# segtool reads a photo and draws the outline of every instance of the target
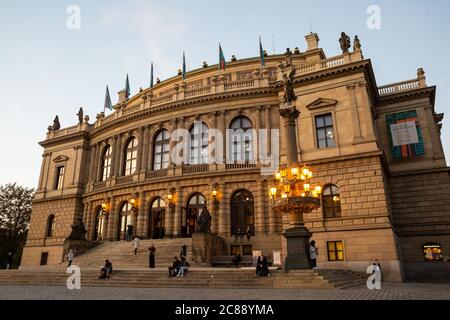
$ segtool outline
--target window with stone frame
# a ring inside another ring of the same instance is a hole
[[[133,136],[128,142],[125,149],[125,158],[124,173],[122,173],[126,176],[135,173],[137,165],[137,155],[138,143],[137,139]]]
[[[65,166],[58,166],[56,167],[55,178],[54,189],[56,190],[60,190],[62,189],[64,184]]]
[[[55,215],[52,214],[48,217],[47,221],[45,235],[47,237],[52,237],[54,236],[55,226]]]
[[[328,261],[344,261],[344,249],[343,242],[341,241],[328,241],[327,244]]]
[[[324,187],[322,194],[322,203],[324,218],[336,218],[341,217],[341,210],[340,191],[338,187],[334,185],[328,185]]]
[[[101,169],[102,174],[101,181],[106,181],[109,177],[110,179],[111,171],[112,153],[112,149],[110,145],[106,146],[103,152],[101,160],[102,166],[102,171]]]
[[[237,162],[241,162],[243,161],[248,162],[254,160],[253,147],[253,135],[251,122],[248,118],[243,116],[239,116],[232,121],[230,125],[230,129],[234,131],[232,133],[233,135],[231,141],[231,151],[232,161]]]
[[[169,157],[170,149],[170,135],[168,130],[162,129],[156,136],[154,141],[153,160],[153,169],[154,171],[168,168],[170,161],[170,155]]]
[[[190,138],[189,142],[190,156],[190,165],[203,164],[208,164],[208,147],[209,143],[208,126],[204,122],[196,121],[190,130]]]
[[[253,79],[253,72],[250,70],[246,70],[248,71],[242,71],[237,73],[237,80],[239,81],[244,80],[248,80]]]
[[[332,115],[330,114],[321,115],[315,116],[316,136],[317,148],[324,148],[335,147],[334,132]]]

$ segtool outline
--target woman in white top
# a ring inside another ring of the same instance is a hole
[[[315,247],[315,242],[316,241],[312,240],[309,246],[310,258],[312,262],[312,269],[317,269],[316,261],[318,252],[316,245]]]
[[[133,242],[132,242],[135,252],[134,254],[136,255],[137,253],[137,251],[139,247],[139,243],[140,241],[138,236],[136,236],[133,240]]]

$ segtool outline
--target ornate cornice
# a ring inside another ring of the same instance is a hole
[[[53,145],[58,144],[64,143],[81,139],[86,139],[90,135],[85,131],[81,131],[83,132],[79,132],[62,136],[39,142],[39,146],[40,145],[45,148]]]

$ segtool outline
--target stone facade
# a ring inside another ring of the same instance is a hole
[[[156,136],[163,130],[173,133],[177,129],[189,130],[196,121],[201,121],[209,128],[216,128],[225,134],[235,119],[245,117],[257,132],[262,129],[273,135],[279,130],[280,162],[287,161],[283,121],[278,112],[282,94],[276,86],[278,64],[286,59],[284,55],[266,56],[264,68],[255,57],[227,63],[227,69],[218,71],[216,65],[188,72],[186,80],[176,76],[144,90],[127,100],[122,90],[112,115],[98,114],[95,123],[85,122],[76,126],[48,132],[46,140],[40,143],[44,150],[40,180],[34,203],[30,232],[22,262],[23,266],[39,265],[42,252],[48,252],[48,264],[57,264],[61,259],[63,241],[70,232],[70,225],[82,216],[86,226],[88,240],[93,241],[98,232],[97,213],[104,207],[102,240],[117,241],[120,235],[121,207],[133,199],[132,211],[127,222],[135,227],[133,233],[145,239],[151,235],[152,205],[159,196],[167,205],[163,219],[164,237],[183,237],[186,212],[190,198],[198,192],[203,195],[212,218],[210,230],[224,240],[226,255],[238,246],[261,250],[271,259],[273,250],[285,253],[285,239],[280,235],[288,226],[287,219],[271,210],[267,191],[273,176],[261,174],[261,162],[222,163],[218,162],[188,165],[171,163],[164,170],[154,170]],[[429,241],[439,242],[444,252],[450,250],[450,216],[448,192],[450,181],[440,138],[442,116],[434,111],[435,87],[426,86],[423,70],[419,69],[417,79],[380,87],[376,83],[370,60],[364,59],[360,48],[329,59],[319,47],[316,34],[306,36],[308,50],[293,55],[292,61],[296,71],[294,86],[300,116],[297,121],[298,160],[313,167],[316,182],[340,188],[340,215],[326,218],[323,207],[304,216],[305,221],[319,248],[318,267],[323,268],[352,269],[362,271],[375,259],[380,259],[386,279],[402,280],[403,262],[423,262],[422,244]],[[394,156],[387,121],[399,112],[408,112],[416,116],[424,149],[411,156]],[[248,190],[253,198],[252,233],[250,240],[237,236],[231,220],[235,209],[231,204],[232,199],[240,190]],[[326,132],[334,144],[324,147],[319,145],[318,117],[328,115],[332,123]],[[127,144],[132,138],[136,138],[135,171],[126,175]],[[327,245],[330,241],[342,241],[344,258],[339,261],[330,260]],[[110,174],[104,178],[104,153],[108,145],[111,149]],[[55,215],[54,235],[47,237],[49,214]],[[65,167],[63,188],[56,187],[58,170]],[[227,150],[229,141],[216,142],[217,149]],[[171,151],[176,147],[177,141],[170,141]],[[267,148],[270,154],[276,146],[268,144]],[[213,197],[213,189],[217,191],[217,198]]]

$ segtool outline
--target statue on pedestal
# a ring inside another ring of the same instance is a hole
[[[83,122],[83,116],[84,114],[83,109],[84,108],[80,107],[79,112],[77,114],[79,120],[79,124],[82,124]]]
[[[210,227],[211,229],[211,216],[207,208],[206,204],[204,204],[202,211],[199,216],[198,219],[198,232],[203,233],[207,233],[211,232]]]
[[[60,121],[59,123],[59,118],[60,117],[56,116],[53,122],[53,130],[57,131],[58,130],[61,128]]]
[[[354,51],[358,51],[362,48],[361,47],[360,41],[357,35],[355,35],[353,49]]]
[[[72,230],[71,233],[68,238],[70,240],[85,240],[87,231],[81,218],[75,224],[71,226]]]
[[[351,42],[349,36],[346,35],[345,32],[342,32],[339,41],[342,52],[345,53],[349,52],[349,48],[351,47]]]

